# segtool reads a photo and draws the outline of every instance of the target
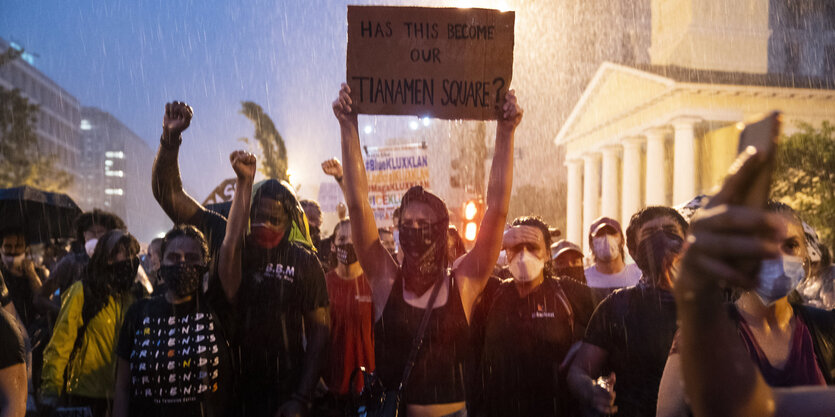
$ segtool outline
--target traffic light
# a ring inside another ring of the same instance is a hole
[[[464,228],[464,239],[468,242],[474,242],[477,236],[478,230],[483,212],[483,204],[480,200],[469,200],[465,203],[463,208]]]

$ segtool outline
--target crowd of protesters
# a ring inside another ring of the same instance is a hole
[[[0,416],[395,416],[549,416],[830,415],[835,395],[822,387],[835,382],[835,329],[832,255],[813,231],[788,205],[770,201],[763,210],[742,206],[734,196],[744,194],[746,181],[765,166],[753,151],[743,155],[717,195],[696,198],[686,211],[654,205],[631,215],[625,230],[617,220],[603,216],[590,224],[587,257],[575,241],[552,242],[552,229],[537,213],[508,220],[513,176],[514,134],[524,115],[513,90],[509,90],[498,120],[484,213],[476,240],[469,251],[451,221],[445,201],[418,185],[403,194],[392,228],[377,224],[368,199],[368,184],[349,87],[343,84],[332,107],[341,132],[341,158],[324,161],[321,169],[338,183],[345,199],[334,230],[322,234],[322,208],[313,200],[299,200],[290,184],[270,178],[255,184],[256,156],[240,150],[229,155],[237,185],[227,217],[205,208],[184,191],[177,156],[194,111],[184,102],[166,103],[159,147],[150,182],[156,200],[175,225],[165,236],[149,243],[140,262],[140,245],[117,215],[98,210],[81,214],[75,221],[76,236],[65,255],[57,245],[39,262],[34,261],[23,229],[0,230]]]

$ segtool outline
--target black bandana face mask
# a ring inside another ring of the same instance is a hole
[[[176,264],[174,265],[160,265],[159,275],[164,281],[168,288],[172,289],[178,297],[183,297],[192,295],[199,290],[203,276],[208,270],[207,266],[203,265]]]
[[[346,265],[350,265],[357,262],[357,256],[355,250],[354,245],[350,243],[336,246],[336,256],[339,263]]]
[[[665,276],[673,268],[673,264],[683,245],[683,238],[676,234],[662,230],[658,230],[642,240],[638,247],[638,251],[634,260],[641,270],[644,276],[643,280],[648,284],[653,285],[657,285],[661,278]]]
[[[140,262],[138,258],[134,256],[134,258],[124,260],[112,263],[108,266],[114,287],[123,290],[129,289],[132,285],[136,276]]]
[[[431,285],[437,275],[442,272],[446,265],[446,245],[448,222],[436,222],[436,223],[419,227],[410,227],[401,225],[398,229],[400,244],[404,254],[403,267],[404,273],[420,281],[426,281]]]

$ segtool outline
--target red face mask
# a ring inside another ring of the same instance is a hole
[[[283,237],[284,231],[275,229],[259,223],[251,226],[251,232],[254,242],[262,248],[271,249],[278,245]]]

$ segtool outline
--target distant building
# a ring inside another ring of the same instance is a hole
[[[99,208],[116,213],[124,219],[130,232],[143,242],[148,242],[158,234],[170,229],[170,222],[153,197],[150,182],[154,153],[145,141],[138,136],[112,115],[99,109],[91,107],[83,107],[81,111],[80,130],[81,130],[82,156],[80,163],[82,197],[79,203],[84,210]]]
[[[584,237],[591,222],[599,216],[609,216],[627,223],[632,213],[647,205],[674,205],[683,203],[719,184],[735,156],[741,122],[773,109],[784,111],[784,134],[796,130],[798,121],[816,125],[835,118],[835,3],[820,1],[743,0],[730,7],[725,0],[652,0],[652,41],[649,64],[624,65],[606,62],[600,67],[558,134],[554,143],[565,148],[567,169],[567,239],[587,247]]]
[[[39,140],[40,153],[57,156],[58,167],[74,176],[76,180],[72,188],[68,192],[76,201],[79,195],[79,163],[81,151],[79,128],[80,112],[80,105],[78,100],[41,72],[34,65],[34,56],[25,52],[22,59],[17,59],[0,67],[0,86],[9,89],[18,89],[32,103],[40,106],[36,129]],[[19,45],[0,38],[0,54],[10,48],[21,49]]]

